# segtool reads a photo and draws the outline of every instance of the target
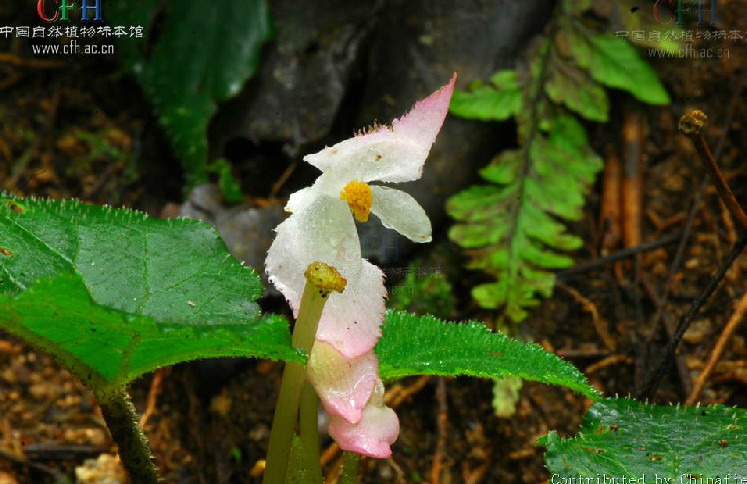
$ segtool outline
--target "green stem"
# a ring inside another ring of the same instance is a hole
[[[360,455],[352,452],[344,451],[343,454],[343,471],[340,484],[357,484],[358,465],[360,459]]]
[[[298,416],[299,403],[303,386],[305,382],[305,367],[299,363],[288,362],[283,373],[278,401],[275,410],[268,448],[266,468],[262,484],[283,484],[285,480],[290,450]],[[328,295],[322,292],[307,281],[303,294],[299,310],[298,318],[293,332],[292,343],[294,347],[309,354],[314,342],[318,323]]]
[[[318,429],[318,397],[313,387],[307,382],[304,386],[301,394],[300,411],[300,437],[303,445],[304,453],[304,460],[308,471],[312,478],[312,482],[319,483],[323,482],[323,478],[320,460],[320,451]]]
[[[155,465],[152,460],[152,455],[146,437],[140,427],[138,417],[127,392],[122,386],[109,391],[96,392],[96,395],[105,421],[113,439],[118,447],[118,451],[124,467],[129,475],[131,482],[141,484],[158,484],[158,478]]]

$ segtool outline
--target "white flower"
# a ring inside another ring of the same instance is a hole
[[[415,242],[430,242],[431,224],[422,207],[406,192],[368,182],[403,182],[419,179],[425,160],[446,116],[456,76],[448,84],[416,104],[410,112],[393,122],[391,127],[381,126],[303,158],[323,172],[314,184],[291,195],[285,209],[293,214],[276,228],[276,237],[268,252],[266,267],[270,282],[287,298],[296,318],[305,284],[304,270],[311,262],[322,262],[335,267],[348,282],[343,293],[332,293],[325,304],[308,364],[307,375],[332,419],[329,431],[342,448],[374,457],[387,457],[399,430],[397,416],[383,404],[383,386],[377,374],[379,362],[372,350],[381,335],[380,327],[385,314],[383,273],[378,267],[361,258],[361,250],[354,219],[365,223],[373,212],[386,227],[395,230]],[[374,403],[371,392],[379,394]]]
[[[390,182],[404,182],[420,178],[426,158],[447,113],[455,78],[449,84],[417,103],[411,111],[393,122],[391,127],[381,126],[366,134],[359,135],[307,156],[303,159],[323,171],[314,185],[292,194],[285,209],[293,214],[276,229],[277,235],[268,253],[266,268],[270,280],[288,300],[296,315],[305,283],[302,269],[315,260],[332,265],[347,279],[348,284],[343,294],[332,294],[326,304],[320,321],[317,339],[328,343],[349,359],[359,356],[372,349],[380,335],[379,327],[383,317],[385,292],[381,270],[361,258],[360,245],[352,211],[360,221],[368,220],[368,209],[381,220],[385,227],[393,229],[415,242],[429,242],[431,238],[431,224],[422,207],[407,193],[388,187],[367,185],[371,181]]]

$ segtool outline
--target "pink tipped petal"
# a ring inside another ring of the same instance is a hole
[[[404,182],[420,178],[424,163],[447,114],[456,76],[449,83],[426,98],[416,103],[412,110],[400,118],[395,120],[392,127],[381,126],[366,134],[361,134],[326,148],[317,153],[304,156],[304,160],[326,173],[334,174],[335,178],[343,180],[356,180],[366,182],[377,180],[387,182]]]
[[[355,284],[360,274],[362,261],[358,236],[350,210],[344,201],[323,195],[312,197],[307,194],[303,203],[298,206],[293,214],[276,228],[276,236],[268,252],[266,263],[266,269],[269,279],[286,298],[296,316],[305,284],[304,272],[310,263],[317,261],[333,265],[349,282]]]
[[[331,294],[322,313],[317,332],[317,340],[327,342],[348,359],[360,356],[369,351],[374,347],[381,334],[380,326],[384,319],[386,290],[384,286],[383,273],[378,267],[360,258],[361,266],[360,276],[354,281],[348,280],[348,284],[342,294],[336,293]]]
[[[327,343],[317,341],[312,350],[307,367],[307,374],[326,410],[330,415],[340,417],[351,423],[358,423],[361,419],[362,413],[377,381],[378,361],[372,350],[358,358],[348,359],[343,356]]]
[[[365,408],[359,423],[353,424],[339,417],[332,417],[329,426],[329,433],[343,450],[349,451],[375,458],[389,458],[391,454],[391,446],[396,440],[400,430],[399,421],[394,411],[383,404],[383,386],[379,380],[368,404]]]
[[[429,148],[434,142],[447,114],[457,76],[455,72],[449,83],[427,97],[417,102],[411,111],[392,123],[394,133],[403,134],[415,140],[420,144]]]

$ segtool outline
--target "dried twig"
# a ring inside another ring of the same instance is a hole
[[[665,312],[661,309],[663,305],[654,288],[648,278],[643,277],[641,282],[650,299],[654,304],[657,310],[661,315],[668,338],[672,338],[676,329],[676,325],[670,313]],[[681,382],[684,395],[688,395],[692,388],[692,380],[685,359],[682,355],[676,354],[675,359],[678,373]],[[665,285],[665,294],[668,292]]]
[[[4,459],[9,461],[49,475],[53,477],[58,482],[64,482],[65,476],[59,471],[55,469],[38,463],[32,462],[0,450],[0,459]]]
[[[693,231],[695,217],[706,190],[710,182],[709,176],[706,175],[696,190],[694,198],[673,260],[668,272],[661,295],[658,299],[656,312],[649,322],[649,334],[647,343],[650,345],[658,332],[658,327],[664,312],[664,308],[667,304],[674,277],[680,267]],[[739,82],[732,93],[724,123],[728,127],[732,122],[737,104],[745,84],[744,82]],[[726,146],[728,130],[725,129],[720,137],[715,150],[715,158],[719,160]],[[682,382],[686,386],[691,383],[689,379]],[[736,238],[730,242],[735,243]]]
[[[446,453],[446,446],[448,430],[448,408],[446,388],[446,382],[443,377],[439,377],[437,381],[436,396],[438,403],[438,416],[437,421],[438,435],[431,470],[431,484],[437,484],[441,483],[442,463],[443,458]]]
[[[615,150],[610,147],[607,154],[604,172],[601,206],[600,227],[604,227],[601,242],[602,255],[606,253],[617,246],[621,237],[622,229],[622,225],[621,212],[622,208],[621,193],[621,184],[622,172],[619,158]]]
[[[156,410],[157,400],[161,390],[163,379],[167,372],[167,368],[159,368],[154,374],[148,394],[146,408],[141,417],[140,422],[141,427],[145,429],[149,420],[154,414]]]
[[[610,263],[633,256],[640,253],[656,249],[673,243],[679,240],[682,236],[682,232],[678,232],[664,236],[657,240],[641,244],[636,247],[632,247],[621,250],[603,257],[579,264],[573,267],[558,273],[558,277],[562,279],[590,271],[598,268]]]
[[[272,186],[270,191],[269,198],[274,198],[285,184],[295,170],[298,165],[298,162],[292,162],[281,175],[279,179]]]
[[[710,298],[733,263],[747,245],[747,232],[745,232],[737,242],[725,261],[706,286],[696,298],[687,312],[681,318],[673,336],[660,360],[649,374],[637,395],[638,399],[646,399],[651,397],[658,387],[671,362],[677,348],[682,337],[705,303]]]
[[[596,372],[600,370],[608,367],[613,366],[619,363],[624,363],[629,364],[633,362],[633,360],[627,356],[623,354],[612,354],[601,360],[591,365],[584,370],[584,373],[589,376]]]
[[[608,324],[606,320],[600,316],[599,312],[595,304],[575,289],[562,283],[558,283],[558,287],[566,291],[582,306],[583,310],[591,314],[594,326],[598,335],[607,349],[611,352],[615,352],[615,342],[607,328]]]
[[[708,378],[722,355],[729,340],[747,313],[747,293],[746,291],[738,304],[734,313],[724,328],[717,342],[712,351],[707,363],[698,377],[691,392],[688,397],[686,403],[693,406],[698,400]]]
[[[702,111],[694,110],[680,118],[679,129],[694,141],[702,162],[705,164],[715,182],[718,193],[731,214],[738,222],[742,230],[742,234],[724,263],[716,274],[695,300],[688,311],[683,315],[669,343],[663,356],[658,363],[648,375],[644,384],[637,396],[641,398],[650,398],[654,393],[670,364],[683,335],[698,313],[703,304],[707,301],[716,289],[726,273],[747,244],[747,215],[736,200],[727,183],[702,133],[707,117]]]
[[[623,128],[624,142],[622,203],[623,221],[623,239],[626,247],[635,247],[641,245],[641,228],[643,199],[642,164],[643,159],[642,155],[645,142],[645,124],[640,112],[631,109],[626,113]]]

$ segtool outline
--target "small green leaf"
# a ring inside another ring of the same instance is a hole
[[[455,300],[452,287],[444,274],[440,270],[432,271],[423,267],[418,263],[411,263],[408,268],[404,282],[392,288],[388,296],[387,307],[391,309],[411,312],[417,314],[431,314],[438,317],[447,318],[452,315],[455,305]]]
[[[746,410],[719,406],[694,408],[651,405],[628,399],[605,399],[594,404],[584,417],[582,426],[575,438],[562,440],[554,431],[539,441],[548,448],[545,457],[548,469],[557,479],[574,478],[612,478],[611,482],[621,482],[622,477],[640,479],[646,483],[694,483],[719,478],[722,483],[736,483],[747,478],[747,433],[747,414]]]
[[[229,203],[238,203],[243,201],[243,193],[239,184],[239,183],[233,175],[231,166],[227,160],[221,158],[216,160],[209,166],[209,170],[218,174],[218,185],[224,200]]]
[[[593,79],[607,86],[627,91],[640,100],[649,104],[662,105],[670,103],[670,98],[653,70],[640,56],[634,46],[627,41],[609,33],[589,33],[579,27],[569,34],[570,49],[578,65],[587,70]]]
[[[494,380],[493,389],[493,398],[492,405],[496,416],[503,418],[510,418],[516,413],[516,405],[519,401],[520,393],[523,383],[521,379],[514,377],[505,377]]]
[[[648,8],[633,8],[640,5],[639,0],[619,0],[615,13],[619,16],[624,32],[630,33],[630,38],[634,45],[654,48],[662,52],[676,55],[685,45],[686,33],[679,23],[671,21],[665,24],[661,18],[657,21],[654,15],[655,9],[664,7]],[[634,35],[635,32],[643,32],[643,35]],[[684,8],[683,13],[688,9]]]
[[[545,86],[546,93],[551,100],[559,104],[564,104],[571,110],[592,121],[603,122],[608,121],[609,102],[605,91],[603,87],[589,78],[588,74],[576,66],[555,57],[555,61],[551,63],[550,71]]]
[[[470,92],[460,91],[455,91],[451,100],[450,109],[451,113],[464,118],[487,120],[505,120],[518,113],[522,106],[523,101],[522,94],[515,71],[510,70],[496,72],[491,78],[491,86],[476,82],[472,84]]]
[[[133,72],[150,98],[161,123],[170,138],[175,152],[185,168],[188,185],[192,186],[207,181],[207,127],[218,103],[238,94],[246,81],[253,76],[258,66],[261,47],[272,35],[269,12],[265,0],[225,1],[215,2],[208,7],[200,0],[170,1],[164,10],[164,26],[155,30],[152,25],[160,10],[161,2],[148,0],[142,2],[114,2],[106,14],[120,25],[143,25],[146,32],[158,31],[158,38],[147,57],[145,44],[152,39],[136,39],[124,38],[120,43],[122,60]]]
[[[252,269],[243,267],[229,254],[217,231],[207,224],[190,220],[158,220],[127,210],[118,210],[68,201],[58,202],[0,196],[0,246],[8,253],[0,258],[0,325],[55,355],[80,378],[94,384],[121,384],[158,367],[196,358],[223,356],[250,356],[296,360],[301,358],[291,347],[287,323],[280,318],[262,317],[255,301],[263,293],[259,277]]]
[[[544,383],[564,386],[592,398],[598,398],[598,392],[589,385],[585,377],[574,366],[533,343],[523,343],[509,338],[501,333],[494,333],[480,323],[457,324],[444,322],[432,316],[418,316],[404,312],[388,311],[383,330],[383,335],[375,349],[380,364],[379,371],[382,378],[394,378],[422,374],[449,376],[463,375],[486,378],[496,378],[510,376]]]

